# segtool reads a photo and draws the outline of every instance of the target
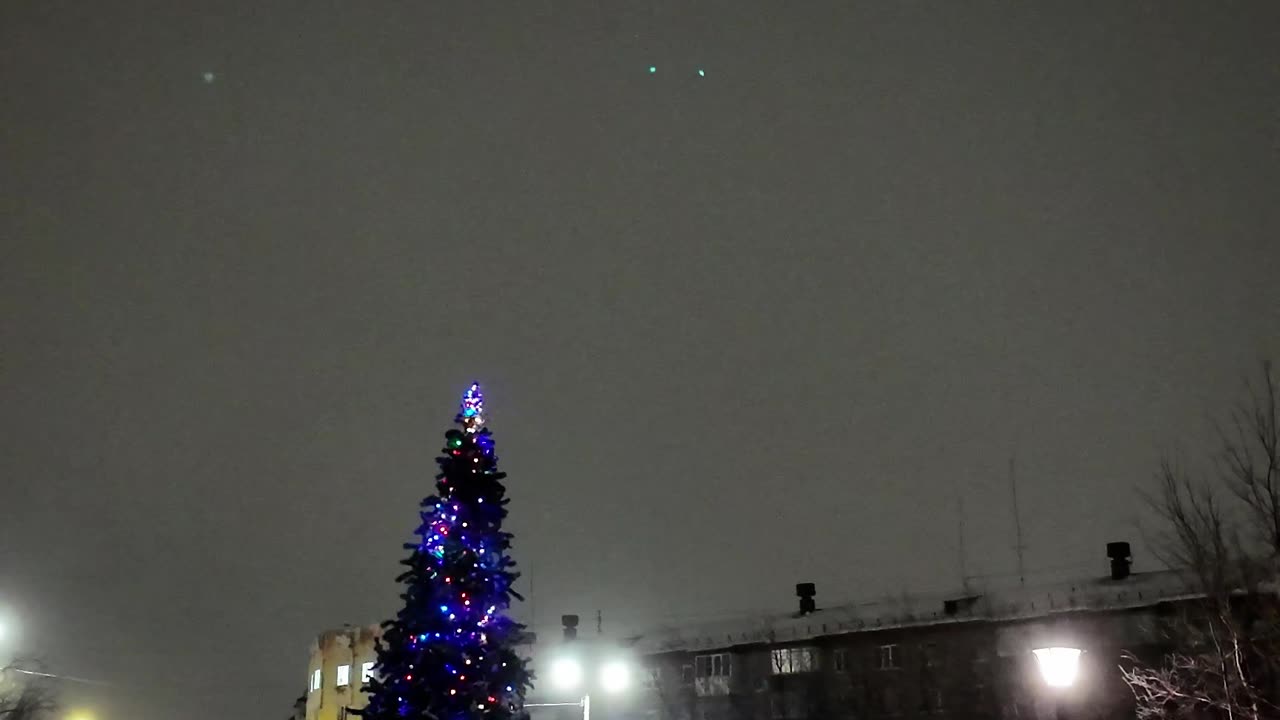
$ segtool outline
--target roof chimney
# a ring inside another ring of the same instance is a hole
[[[579,616],[575,614],[562,615],[562,621],[564,640],[569,641],[576,639],[577,635],[577,627],[579,623]]]
[[[1110,561],[1112,580],[1123,580],[1129,577],[1132,558],[1129,542],[1108,542],[1106,546],[1107,555]]]
[[[814,598],[816,594],[815,583],[800,583],[796,585],[796,594],[799,599],[799,611],[800,615],[806,615],[812,613],[816,610],[816,604]]]

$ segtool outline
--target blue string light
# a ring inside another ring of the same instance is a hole
[[[512,720],[521,702],[529,676],[510,644],[520,626],[501,615],[508,607],[513,565],[502,551],[511,537],[499,529],[506,514],[492,435],[484,427],[484,398],[479,383],[473,383],[465,390],[456,420],[462,428],[447,432],[436,496],[423,501],[418,545],[408,563],[406,604],[384,637],[390,644],[379,649],[378,669],[387,682],[371,677],[366,720],[389,720],[394,717],[428,715],[459,720]],[[456,665],[466,665],[468,675],[458,673]]]

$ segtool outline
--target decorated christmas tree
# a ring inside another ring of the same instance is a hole
[[[395,619],[384,623],[373,676],[368,683],[369,704],[360,713],[369,720],[419,718],[437,720],[504,720],[523,714],[523,697],[532,677],[514,648],[524,627],[505,616],[511,597],[522,598],[510,588],[518,575],[508,554],[512,535],[501,530],[507,502],[491,434],[485,426],[483,398],[479,384],[472,384],[464,394],[456,428],[447,431],[434,494],[423,500],[418,542],[404,545],[411,555],[401,563],[408,568],[397,580],[404,584],[404,606]]]

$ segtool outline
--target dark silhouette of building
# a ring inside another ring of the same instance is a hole
[[[1127,543],[1108,544],[1111,572],[1103,578],[944,595],[903,597],[878,602],[822,608],[812,583],[798,586],[799,608],[793,613],[661,629],[628,640],[643,669],[636,714],[655,720],[843,720],[921,718],[1068,718],[1076,720],[1132,717],[1132,696],[1117,670],[1124,651],[1142,656],[1158,654],[1163,645],[1158,632],[1161,617],[1175,604],[1197,597],[1176,572],[1131,573]],[[1052,645],[1083,648],[1078,680],[1066,690],[1046,687],[1031,650]]]

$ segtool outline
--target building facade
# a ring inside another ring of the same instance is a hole
[[[1030,718],[1113,719],[1133,717],[1133,699],[1118,670],[1125,652],[1141,657],[1158,654],[1163,648],[1160,624],[1177,604],[1195,597],[1173,572],[1133,575],[1124,577],[980,594],[902,599],[691,628],[671,628],[632,639],[644,682],[637,716],[651,720],[809,720],[940,719],[1009,720]],[[1077,681],[1067,689],[1047,688],[1031,650],[1054,645],[1084,649]]]
[[[376,657],[376,640],[382,634],[379,625],[346,627],[322,632],[312,643],[307,673],[307,690],[305,706],[305,720],[347,720],[350,710],[364,707],[368,701],[362,688],[373,668]]]
[[[1164,623],[1177,615],[1178,605],[1198,598],[1179,574],[1168,572],[1129,574],[1126,545],[1110,576],[1078,581],[929,596],[906,596],[875,602],[820,608],[812,597],[802,598],[798,611],[702,624],[674,625],[621,640],[558,641],[545,645],[541,664],[531,635],[522,648],[535,669],[568,652],[614,657],[614,647],[631,660],[633,683],[628,692],[593,696],[590,711],[596,720],[1105,720],[1133,718],[1133,699],[1118,670],[1125,654],[1154,659],[1167,649]],[[379,627],[346,627],[321,633],[311,647],[305,720],[347,720],[350,710],[364,707],[363,680],[372,672]],[[1031,651],[1056,645],[1083,649],[1078,678],[1069,689],[1047,688]],[[572,702],[580,695],[557,690],[549,678],[539,678],[529,698],[533,720],[573,720],[582,716],[580,708],[545,705]]]

